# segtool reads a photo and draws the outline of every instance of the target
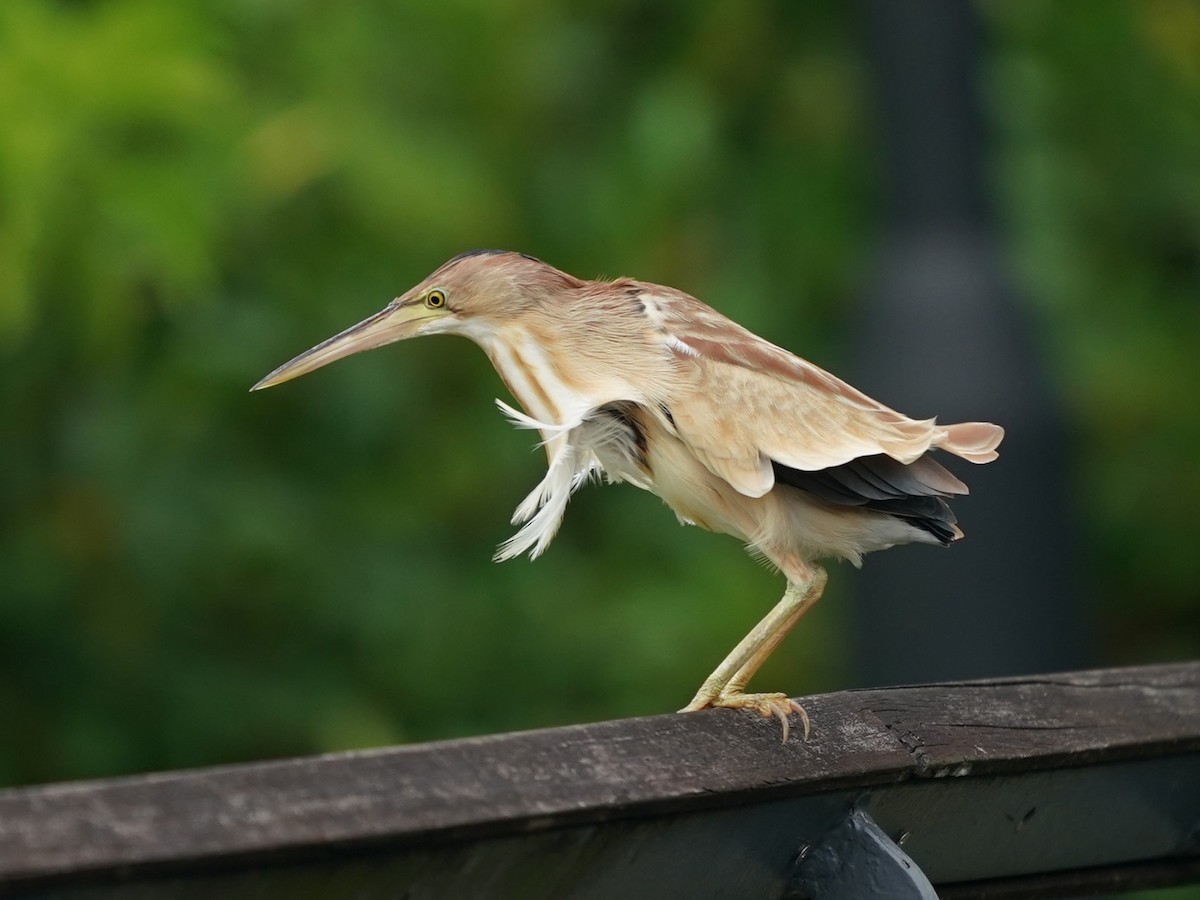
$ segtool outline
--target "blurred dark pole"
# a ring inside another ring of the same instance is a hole
[[[869,557],[857,585],[857,679],[863,684],[897,683],[1038,672],[1086,665],[1090,626],[1081,608],[1072,533],[1066,513],[1067,460],[1061,411],[1045,379],[1032,336],[1003,265],[991,227],[984,153],[986,135],[978,95],[979,24],[972,4],[957,0],[865,0],[865,15],[887,215],[876,268],[854,332],[857,382],[870,393],[914,416],[937,414],[941,421],[990,420],[1008,430],[999,461],[984,467],[949,464],[972,487],[972,495],[954,504],[967,539],[943,552],[927,547],[902,547]]]

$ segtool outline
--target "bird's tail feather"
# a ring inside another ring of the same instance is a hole
[[[1004,437],[1004,429],[995,424],[982,422],[969,422],[941,426],[934,440],[933,445],[971,462],[979,464],[991,462],[999,456],[996,449]]]

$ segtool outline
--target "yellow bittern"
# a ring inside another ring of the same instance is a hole
[[[781,693],[745,693],[753,675],[824,589],[826,574],[817,559],[837,556],[858,565],[865,553],[909,542],[948,545],[962,536],[946,498],[968,493],[965,485],[930,456],[938,448],[977,464],[993,461],[1004,431],[992,423],[937,424],[934,419],[913,420],[879,403],[815,365],[773,345],[680,290],[636,280],[585,281],[521,253],[481,249],[456,256],[382,310],[277,368],[254,386],[255,390],[280,384],[346,356],[419,335],[460,334],[479,344],[524,412],[495,401],[515,424],[540,431],[548,456],[548,473],[514,512],[519,531],[499,547],[496,560],[543,553],[557,531],[570,495],[594,473],[648,490],[660,497],[684,523],[735,536],[786,575],[786,594],[709,676],[683,712],[715,707],[751,709],[780,718],[786,738],[790,713],[801,715],[806,737],[810,726],[804,708]]]

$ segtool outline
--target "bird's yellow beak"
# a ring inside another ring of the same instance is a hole
[[[274,370],[255,384],[250,391],[256,391],[292,380],[345,357],[414,336],[425,321],[438,317],[439,313],[419,305],[409,304],[398,305],[390,304],[379,312],[308,350]]]

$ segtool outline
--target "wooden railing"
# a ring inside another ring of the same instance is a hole
[[[0,894],[7,896],[200,898],[326,897],[703,898],[707,897],[956,898],[1067,896],[1200,881],[1200,662],[965,683],[854,691],[805,698],[813,736],[781,743],[778,722],[730,711],[649,717],[363,752],[0,791]]]

